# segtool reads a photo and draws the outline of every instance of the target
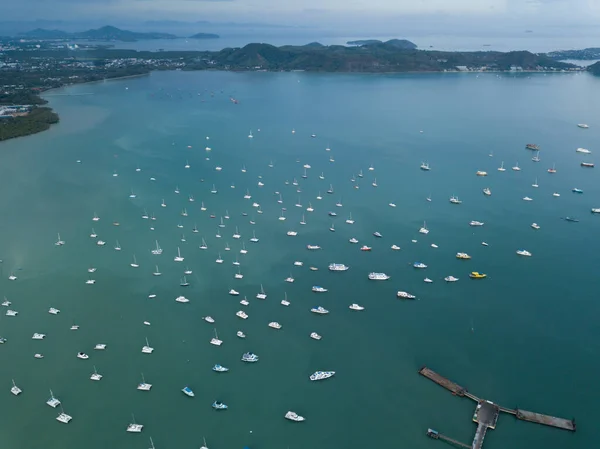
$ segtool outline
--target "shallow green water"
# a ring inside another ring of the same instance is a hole
[[[494,74],[393,76],[170,72],[134,79],[73,87],[48,94],[62,121],[47,133],[0,144],[0,221],[1,295],[6,295],[19,317],[0,316],[0,334],[10,341],[0,347],[0,393],[5,412],[0,429],[0,446],[10,448],[147,448],[151,435],[157,447],[199,448],[204,435],[210,448],[288,448],[440,447],[424,435],[429,426],[469,444],[476,429],[471,420],[474,402],[457,398],[416,374],[424,364],[496,403],[578,420],[576,434],[500,417],[497,429],[488,433],[484,447],[576,448],[591,440],[600,396],[593,382],[598,369],[598,219],[589,210],[600,205],[597,169],[582,169],[578,163],[595,158],[574,153],[578,146],[598,151],[600,80],[584,75],[498,77]],[[67,426],[55,422],[56,411],[45,405],[50,387],[74,420]],[[236,317],[240,299],[226,294],[231,287],[249,297],[248,321]],[[319,369],[338,371],[332,380],[311,383],[307,376]],[[124,432],[132,414],[146,427],[140,436]],[[214,327],[200,318],[211,314],[224,346],[209,345]],[[302,425],[286,421],[282,415],[290,409],[308,418]],[[393,279],[379,283],[367,280],[369,271],[386,271]],[[261,357],[259,364],[245,365],[238,359],[249,349]],[[542,163],[533,163],[526,142],[540,144]],[[329,273],[330,261],[352,266],[347,273]],[[397,301],[397,289],[417,294],[419,301]],[[178,285],[186,265],[193,270],[187,290]],[[153,387],[150,393],[136,391],[142,372]],[[374,248],[370,254],[347,242],[353,236]],[[96,285],[85,285],[89,265],[97,266]],[[281,223],[276,191],[282,192],[287,220]],[[229,404],[229,411],[216,412],[209,406],[217,398]],[[227,211],[231,217],[216,239],[218,218]],[[244,280],[234,280],[234,257],[239,257]],[[475,269],[489,275],[477,283],[466,276]],[[317,317],[308,310],[321,304],[332,313]],[[93,227],[107,246],[99,248],[89,236]],[[140,353],[146,336],[155,350],[151,356]],[[94,365],[105,378],[96,383],[88,380]],[[9,391],[13,377],[24,393],[16,398]],[[349,179],[362,169],[365,175],[355,190]],[[231,368],[225,375],[210,371],[215,362]],[[165,252],[159,257],[150,253],[157,238]],[[312,284],[330,289],[323,296],[310,293]],[[254,299],[262,283],[268,295],[266,302]],[[193,400],[179,392],[187,384],[197,393]],[[514,251],[526,247],[534,257],[520,259]],[[329,210],[336,210],[335,233],[330,232]],[[472,261],[455,260],[458,250],[470,253]],[[363,313],[348,310],[353,301],[367,307]],[[48,334],[44,341],[30,340],[34,331]],[[464,202],[458,207],[447,202],[454,193]],[[173,301],[181,293],[192,300],[188,305]],[[430,265],[423,271],[410,267],[417,260]],[[431,232],[426,236],[417,233],[424,220]],[[442,281],[447,274],[461,278],[452,285]],[[419,171],[421,160],[430,162],[431,172]],[[267,328],[269,321],[280,321],[282,331]],[[322,251],[306,251],[306,244],[321,244]],[[484,228],[468,227],[470,220],[484,221]],[[320,342],[308,338],[313,330],[324,336]],[[108,345],[106,352],[92,350],[100,341]],[[180,246],[185,262],[172,261]],[[77,351],[88,352],[90,360],[76,359]],[[301,179],[305,162],[311,165],[307,179]],[[579,217],[580,223],[567,223],[559,217]],[[53,246],[58,231],[66,246]],[[279,305],[286,291],[292,306]],[[157,221],[141,219],[145,208]],[[60,308],[60,316],[49,315],[48,307]],[[487,170],[489,177],[475,177],[476,170]],[[210,249],[197,249],[203,236]],[[157,262],[163,276],[151,276]],[[244,341],[234,335],[241,329],[248,335]],[[581,196],[570,192],[573,186],[585,190]],[[252,202],[259,202],[264,213],[257,214]],[[237,225],[243,239],[231,238]],[[253,229],[261,242],[249,242]],[[238,254],[243,240],[249,254]],[[558,174],[545,172],[555,162]],[[291,228],[299,232],[297,237],[285,236]],[[134,253],[140,268],[130,268]],[[351,212],[355,225],[343,223]],[[283,282],[293,272],[295,284]],[[502,160],[508,171],[496,171]],[[509,169],[519,161],[520,173]],[[587,121],[590,130],[575,127]],[[290,183],[296,177],[301,193]],[[224,264],[214,263],[220,251]],[[489,185],[492,197],[481,194]],[[253,199],[242,199],[247,188]],[[117,239],[123,251],[113,251]],[[19,280],[7,280],[12,270]],[[325,194],[331,183],[336,193]],[[304,212],[307,225],[298,224]]]

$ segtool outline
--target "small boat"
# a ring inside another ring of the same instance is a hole
[[[210,340],[210,344],[217,346],[221,346],[223,342],[223,341],[218,338],[218,335],[215,327],[214,332],[214,337]]]
[[[502,172],[506,171],[505,167],[504,169],[503,160],[501,164],[501,165],[498,169],[498,171]]]
[[[530,159],[535,162],[540,162],[541,160],[541,158],[539,156],[539,151]]]
[[[308,244],[306,248],[309,250],[318,250],[322,248],[318,245],[312,245]]]
[[[573,188],[572,191],[574,193],[583,193],[583,190],[582,190],[578,188]]]
[[[45,357],[41,354],[39,353],[35,353],[37,354],[34,354],[34,358],[38,359],[42,359]]]
[[[577,148],[575,151],[578,153],[587,154],[591,154],[591,151],[587,149],[583,148]]]
[[[335,371],[316,371],[316,372],[310,375],[309,378],[312,381],[317,381],[327,379],[335,375]]]
[[[460,204],[463,202],[457,198],[459,197],[451,196],[449,201],[453,204]]]
[[[532,256],[532,253],[526,250],[522,249],[518,250],[517,249],[516,253],[521,256],[529,257]]]
[[[212,368],[213,371],[218,372],[225,372],[229,371],[229,368],[224,367],[219,364],[215,364]]]
[[[60,233],[58,233],[58,237],[56,242],[55,243],[56,246],[63,246],[65,243],[65,241],[61,239]]]
[[[195,395],[193,391],[188,387],[190,386],[186,386],[181,390],[186,396],[190,397],[194,397]]]
[[[37,340],[43,340],[45,338],[46,334],[40,333],[34,333],[32,337],[32,339]]]
[[[282,325],[280,323],[276,322],[271,322],[267,325],[270,327],[278,330],[282,328]]]
[[[572,222],[579,222],[579,220],[575,218],[567,216],[567,217],[564,218],[565,221]]]
[[[589,125],[581,123],[576,125],[579,126],[577,127],[584,129],[588,129],[589,127]]]
[[[403,299],[415,299],[416,297],[416,296],[404,291],[398,291],[397,293],[397,297]]]
[[[129,265],[134,268],[138,268],[139,267],[139,263],[138,265],[136,257],[137,256],[133,255],[133,262]]]
[[[482,222],[476,221],[472,221],[468,224],[471,226],[475,227],[479,226],[483,226],[485,224]]]
[[[320,314],[328,314],[329,312],[329,311],[321,306],[317,306],[319,307],[314,307],[309,310],[313,313]]]
[[[305,419],[304,417],[299,415],[292,411],[288,411],[285,415],[285,418],[292,421],[299,422],[305,421]]]
[[[222,402],[218,401],[215,401],[212,403],[212,407],[216,410],[225,410],[229,407],[227,405]]]
[[[240,310],[241,311],[236,312],[236,316],[238,316],[240,318],[244,319],[244,320],[248,318],[248,316],[244,311]]]
[[[552,197],[560,197],[560,194],[556,192],[555,191],[552,195],[554,196]]]
[[[59,314],[60,312],[60,310],[55,308],[51,307],[48,312],[49,313],[55,315]]]
[[[530,197],[527,196],[522,198],[524,199],[522,200],[527,201],[532,201],[534,200]]]
[[[376,231],[376,232],[373,233],[373,236],[377,238],[381,238],[383,237],[382,234]]]
[[[592,208],[591,211],[591,213],[598,214],[600,214],[600,208]]]
[[[312,332],[310,335],[311,338],[317,340],[321,340],[322,338],[322,336],[315,332]]]
[[[355,238],[353,237],[349,239],[349,241],[350,243],[357,244],[359,241]]]
[[[238,296],[240,293],[237,291],[233,289],[230,289],[229,294],[234,296]]]
[[[420,169],[425,171],[429,171],[430,169],[429,163],[427,162],[422,162],[420,166]]]
[[[553,174],[557,173],[557,171],[555,167],[555,164],[553,164],[553,167],[547,170],[548,173]]]
[[[536,223],[532,223],[531,226],[533,229],[538,230],[540,229],[540,226]]]
[[[245,362],[252,363],[258,362],[259,358],[256,354],[249,352],[243,354],[241,360]]]
[[[469,277],[472,279],[482,279],[487,277],[487,275],[483,273],[475,272],[476,271],[469,273]]]
[[[391,247],[391,249],[397,251],[401,249],[400,246],[399,246],[395,244],[394,243]]]
[[[236,337],[242,338],[246,338],[246,335],[241,331],[237,331],[236,335],[238,336]]]
[[[363,251],[370,251],[373,249],[370,247],[365,245],[361,247],[360,250]]]
[[[207,317],[203,317],[202,319],[207,322],[212,324],[213,323],[216,321],[210,316],[205,316]]]
[[[434,281],[432,280],[431,279],[426,277],[424,280],[425,283],[431,283]]]
[[[285,306],[289,306],[291,304],[287,297],[287,293],[285,291],[284,294],[284,298],[285,299],[281,300],[281,305]]]
[[[322,287],[318,286],[313,286],[311,290],[314,292],[323,293],[323,292],[327,292],[328,290]]]
[[[189,303],[190,301],[189,299],[184,296],[179,296],[175,298],[175,301],[181,303]]]
[[[531,150],[537,151],[541,149],[540,148],[539,145],[530,143],[529,143],[525,145],[525,148]]]
[[[447,282],[456,282],[460,279],[455,277],[450,275],[450,276],[445,277],[444,280]]]
[[[532,185],[532,187],[536,188],[540,187],[539,186],[538,182],[537,177]]]
[[[86,354],[82,352],[78,352],[77,354],[77,358],[87,360],[85,359],[89,359],[89,356]]]
[[[296,280],[294,278],[290,273],[290,276],[285,279],[285,282],[292,283]]]
[[[581,162],[580,166],[581,165],[583,167],[592,168],[594,167],[594,163],[585,162]]]
[[[427,268],[427,265],[421,262],[415,262],[414,264],[413,262],[413,267],[419,269],[423,269]]]
[[[469,254],[461,252],[459,252],[456,254],[456,258],[458,259],[467,260],[471,259],[471,256]]]
[[[294,266],[303,266],[303,262],[301,261],[295,261],[294,264]]]
[[[107,345],[105,344],[99,343],[101,344],[96,344],[94,348],[94,350],[105,350]]]
[[[429,232],[429,231],[426,225],[426,223],[424,220],[423,226],[419,229],[419,233],[427,235]]]
[[[487,172],[483,171],[477,171],[476,174],[476,176],[486,176],[488,175]]]
[[[359,305],[355,303],[354,303],[349,306],[349,309],[359,311],[361,311],[365,309],[364,307]]]
[[[395,208],[396,206],[397,205],[393,202],[391,202],[387,205],[389,205],[389,207],[391,207]]]

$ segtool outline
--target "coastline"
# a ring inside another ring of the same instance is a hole
[[[333,72],[329,71],[301,70],[271,70],[267,69],[255,70],[242,70],[202,69],[192,68],[182,70],[191,72],[200,71],[218,71],[239,73],[258,72],[271,73],[288,72],[315,73],[320,74],[329,73],[342,74],[382,75],[415,74],[421,75],[430,74],[483,74],[481,73],[509,74],[513,75],[538,73],[542,74],[568,74],[579,73],[565,70],[520,70],[516,71],[496,70],[427,70],[376,72],[354,71]],[[51,107],[49,98],[56,95],[50,92],[76,85],[91,84],[115,80],[122,80],[141,77],[150,75],[159,69],[150,69],[146,72],[137,74],[108,77],[100,79],[85,81],[67,83],[60,86],[48,88],[34,95],[46,101],[48,105],[44,108],[57,116],[57,120],[48,126],[33,132],[25,132],[21,134],[1,140],[0,143],[5,141],[36,134],[46,131],[54,124],[59,122],[60,118],[56,112]],[[45,106],[35,108],[40,109]]]

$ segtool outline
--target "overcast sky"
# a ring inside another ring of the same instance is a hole
[[[88,21],[94,19],[154,20],[165,19],[195,21],[200,20],[242,22],[255,22],[336,27],[353,26],[358,22],[375,24],[392,22],[399,19],[407,20],[411,17],[426,21],[429,17],[435,22],[442,17],[450,22],[457,21],[465,22],[481,20],[508,26],[512,23],[528,24],[532,27],[551,24],[599,23],[600,17],[600,0],[1,0],[2,20],[62,19]]]

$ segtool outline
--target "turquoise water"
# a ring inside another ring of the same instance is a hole
[[[599,131],[600,80],[584,74],[516,76],[442,74],[389,76],[195,72],[163,72],[140,78],[77,86],[47,94],[62,118],[49,132],[0,144],[0,259],[0,293],[10,300],[19,317],[0,316],[0,334],[9,341],[0,347],[0,392],[5,412],[0,429],[0,446],[10,448],[147,448],[150,435],[157,447],[199,448],[204,435],[210,448],[288,448],[441,447],[424,435],[429,426],[469,444],[476,428],[471,419],[475,403],[455,397],[416,373],[424,364],[500,405],[578,419],[576,434],[501,417],[496,430],[487,433],[485,448],[524,447],[550,449],[583,447],[592,437],[600,394],[594,386],[600,350],[597,317],[598,218],[589,209],[600,205],[597,169],[581,169],[580,160],[595,161]],[[51,388],[74,420],[67,426],[55,422],[56,411],[44,404]],[[235,316],[240,300],[227,294],[232,287],[249,297],[248,321]],[[307,377],[316,370],[336,370],[334,379],[313,383]],[[124,432],[132,414],[145,428],[141,436]],[[392,280],[377,283],[366,279],[369,271],[385,271]],[[531,162],[527,142],[539,143],[541,163]],[[239,357],[248,350],[261,356],[258,364],[243,364]],[[299,425],[282,418],[291,409],[308,419]],[[347,273],[329,273],[330,261],[352,266]],[[186,265],[193,270],[187,290],[178,285]],[[287,220],[280,222],[276,191],[282,192]],[[374,248],[370,254],[347,242],[353,236]],[[396,300],[397,289],[417,294],[419,301]],[[209,405],[217,398],[229,404],[229,411],[215,412]],[[217,239],[217,219],[227,211],[231,217]],[[208,344],[215,326],[224,343],[220,348]],[[85,285],[90,264],[97,268],[95,285]],[[142,372],[153,391],[136,391]],[[25,391],[18,398],[10,394],[11,378]],[[473,269],[489,275],[480,282],[467,279]],[[365,175],[355,190],[349,179],[361,169]],[[308,311],[318,304],[332,311],[319,317]],[[210,371],[215,362],[231,368],[225,375]],[[88,380],[94,365],[104,377],[99,383]],[[106,246],[99,248],[89,236],[93,227]],[[150,356],[140,353],[146,337],[155,350]],[[234,280],[236,255],[241,263],[243,280]],[[159,257],[150,253],[157,238],[165,252]],[[179,391],[188,384],[197,394],[192,400]],[[330,232],[329,210],[336,210],[335,233]],[[520,259],[514,251],[526,247],[534,256]],[[309,291],[314,284],[330,289],[320,296]],[[262,283],[268,295],[266,302],[255,299]],[[577,146],[595,151],[590,157],[574,153]],[[470,253],[470,262],[454,259],[457,251]],[[355,301],[367,308],[361,313],[347,309]],[[34,331],[48,334],[44,341],[30,340]],[[430,266],[416,271],[409,265],[419,260]],[[186,305],[173,300],[182,293],[192,300]],[[424,220],[431,232],[426,236],[417,233]],[[472,219],[486,222],[480,229],[467,226]],[[421,161],[430,161],[431,172],[419,171]],[[447,200],[455,194],[464,202],[456,207]],[[322,251],[306,251],[306,244],[321,244]],[[200,319],[206,314],[216,318],[214,327]],[[445,284],[444,276],[459,276],[460,282]],[[89,361],[75,358],[78,350],[89,353]],[[95,343],[107,343],[107,351],[93,351]],[[269,329],[269,321],[281,322],[283,330]],[[324,336],[320,342],[308,338],[313,330]],[[54,247],[58,231],[67,245]],[[311,165],[307,179],[301,179],[305,162]],[[577,224],[559,219],[567,215],[581,219]],[[184,263],[172,261],[180,246]],[[142,220],[144,208],[158,220]],[[47,313],[50,306],[62,310],[56,317]],[[279,305],[286,291],[292,305]],[[591,125],[586,131],[574,126],[582,121]],[[238,225],[242,240],[230,238]],[[489,172],[486,178],[474,176],[477,169]],[[151,276],[157,262],[163,276]],[[573,186],[585,190],[581,196],[570,192]],[[209,250],[197,249],[203,236]],[[236,338],[236,330],[244,330],[247,339]],[[238,254],[243,240],[249,254]],[[555,162],[558,174],[545,172]],[[129,267],[135,254],[140,268]],[[260,243],[249,242],[253,229]],[[356,224],[344,224],[350,212]],[[295,284],[283,282],[293,272]],[[251,206],[260,202],[263,215]],[[506,173],[495,170],[504,161]],[[301,193],[290,183],[296,177]],[[220,251],[224,264],[214,263]],[[492,197],[481,194],[489,185]],[[118,239],[123,251],[112,249]],[[242,199],[247,188],[253,199]],[[510,170],[517,161],[522,171]],[[331,183],[336,193],[325,194]],[[307,225],[298,224],[304,212]]]

